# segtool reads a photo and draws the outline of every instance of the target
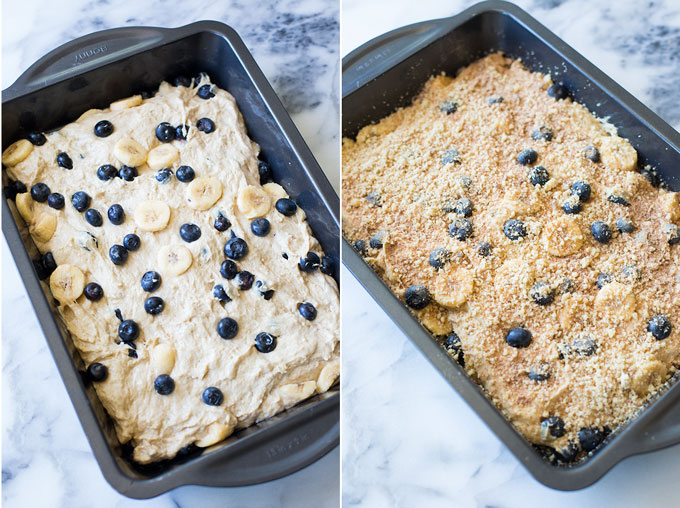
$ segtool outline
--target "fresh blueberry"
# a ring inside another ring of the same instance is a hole
[[[661,315],[658,315],[651,318],[648,324],[647,330],[658,340],[663,340],[670,336],[672,329],[672,325],[669,319],[665,316]]]
[[[203,391],[202,396],[202,401],[207,405],[214,406],[218,406],[222,404],[223,400],[223,394],[218,388],[214,387],[208,387]]]
[[[176,77],[173,81],[173,85],[176,87],[182,86],[183,87],[191,87],[191,78],[181,75]]]
[[[41,146],[45,144],[47,140],[43,133],[37,132],[32,132],[27,135],[27,139],[34,145],[37,146]]]
[[[224,260],[220,267],[220,274],[226,279],[230,280],[234,278],[239,271],[237,265],[233,261],[229,260]]]
[[[541,420],[541,434],[547,436],[548,434],[553,437],[558,438],[564,436],[566,432],[564,425],[564,421],[560,417],[554,416],[550,416]]]
[[[606,244],[611,240],[612,234],[611,230],[608,224],[604,222],[600,221],[595,221],[591,226],[591,232],[593,236],[598,242]]]
[[[51,252],[47,252],[47,253],[32,261],[40,279],[40,280],[44,280],[52,274],[57,267],[57,265]]]
[[[491,105],[495,104],[499,104],[503,102],[504,98],[502,96],[498,95],[492,95],[494,96],[490,96],[487,100],[487,103]]]
[[[94,227],[98,227],[102,226],[103,222],[102,216],[98,210],[91,208],[85,211],[85,219],[88,223]]]
[[[587,357],[591,356],[597,352],[598,345],[595,341],[588,337],[576,338],[571,345],[571,349],[579,356],[583,357]]]
[[[616,195],[612,194],[613,195],[609,195],[607,199],[612,203],[617,204],[624,206],[630,206],[630,202],[624,197],[620,195]]]
[[[375,207],[381,207],[382,205],[382,198],[381,194],[375,191],[370,191],[365,197],[366,201],[368,202],[370,206]]]
[[[313,304],[307,302],[303,302],[298,305],[298,310],[301,316],[305,319],[309,321],[313,321],[317,315],[317,311]]]
[[[193,242],[197,240],[201,237],[201,230],[196,224],[186,223],[180,227],[180,236],[184,241],[189,243]]]
[[[123,342],[132,342],[138,338],[140,332],[139,327],[135,321],[129,319],[121,322],[118,329],[118,334],[120,338]]]
[[[96,382],[100,382],[105,380],[108,375],[108,371],[107,367],[100,363],[96,362],[89,365],[87,369],[87,375],[90,380]]]
[[[637,281],[641,280],[642,276],[642,271],[636,266],[632,265],[628,265],[623,267],[619,276],[621,282],[629,284],[633,284]]]
[[[179,167],[176,171],[176,176],[178,180],[184,183],[191,182],[195,177],[195,173],[192,167],[185,165]]]
[[[32,186],[30,191],[32,199],[38,202],[45,202],[48,198],[51,192],[49,187],[45,183],[39,182]]]
[[[56,160],[57,164],[61,167],[69,170],[73,168],[73,164],[72,160],[67,153],[63,152],[62,152],[57,155]]]
[[[102,138],[107,137],[113,133],[114,129],[113,124],[109,121],[105,120],[101,120],[95,124],[94,129],[94,134],[98,137]]]
[[[528,373],[527,372],[527,377],[531,380],[535,382],[540,382],[548,380],[551,376],[551,374],[546,366],[542,365],[538,367],[531,367]]]
[[[268,235],[271,228],[270,223],[267,219],[263,218],[254,219],[251,223],[251,231],[257,236],[263,237]]]
[[[581,447],[584,451],[588,452],[596,448],[604,439],[604,433],[597,428],[593,427],[591,428],[583,428],[579,431],[578,436]]]
[[[532,132],[532,137],[535,141],[539,141],[543,140],[549,142],[552,140],[554,135],[552,130],[549,127],[542,126]]]
[[[231,223],[228,218],[223,215],[220,212],[214,222],[214,228],[217,230],[222,232],[225,231],[231,227]]]
[[[270,300],[275,292],[275,290],[271,289],[267,289],[267,285],[266,287],[262,282],[263,281],[257,281],[255,284],[258,289],[258,293],[265,299],[263,300]]]
[[[141,241],[138,235],[131,233],[124,236],[123,243],[124,247],[129,251],[134,251],[138,250],[141,244]]]
[[[172,142],[175,138],[175,129],[170,123],[166,122],[162,122],[156,127],[155,134],[157,139],[164,143]]]
[[[117,265],[123,265],[127,260],[128,254],[128,250],[121,245],[115,244],[109,249],[109,255],[112,262]]]
[[[520,327],[512,329],[508,332],[505,338],[506,343],[511,346],[515,348],[523,348],[527,347],[531,344],[532,340],[532,335],[530,331]]]
[[[441,164],[443,165],[456,163],[460,163],[460,156],[459,152],[455,149],[446,149],[441,154]]]
[[[107,181],[112,179],[118,174],[118,170],[114,166],[110,164],[106,164],[101,166],[97,169],[97,177],[102,181]]]
[[[408,288],[405,293],[405,301],[408,306],[414,309],[419,310],[425,308],[430,303],[431,299],[430,293],[426,286],[419,284],[415,284]]]
[[[161,277],[159,273],[155,271],[148,271],[141,277],[141,286],[144,291],[148,292],[152,292],[156,290],[160,287],[161,283]]]
[[[65,199],[63,195],[59,193],[50,193],[47,198],[48,205],[52,208],[57,209],[63,209],[65,205]]]
[[[554,84],[549,87],[548,91],[548,95],[553,98],[557,100],[561,100],[566,99],[569,95],[569,91],[563,86],[558,84]]]
[[[83,191],[78,191],[72,195],[71,200],[73,207],[79,212],[83,212],[89,208],[90,203],[91,199],[89,195]]]
[[[120,204],[113,204],[108,210],[107,214],[109,219],[111,223],[115,225],[119,225],[124,222],[125,214],[124,210]]]
[[[265,161],[259,160],[258,163],[258,169],[260,184],[263,185],[271,180],[272,177],[271,172],[271,168],[269,164]]]
[[[429,256],[429,264],[437,270],[438,270],[444,267],[446,263],[450,258],[450,252],[445,248],[438,247],[434,249]]]
[[[305,257],[300,258],[298,265],[301,272],[312,272],[318,268],[320,264],[320,259],[318,255],[313,252],[308,252]]]
[[[160,395],[169,395],[174,391],[175,385],[174,381],[171,376],[165,374],[161,374],[155,379],[154,384],[154,388],[156,392]]]
[[[251,272],[245,271],[241,271],[236,274],[234,281],[240,290],[249,290],[254,282],[254,276]]]
[[[658,187],[661,185],[661,181],[656,171],[652,170],[643,169],[639,171],[649,182],[653,187]]]
[[[355,249],[360,255],[365,256],[368,254],[368,247],[366,241],[362,239],[355,241],[353,245]]]
[[[600,273],[597,278],[596,285],[599,289],[601,289],[606,285],[611,283],[615,281],[612,275],[608,273]]]
[[[320,271],[325,274],[331,276],[333,275],[334,271],[334,263],[332,259],[328,256],[323,256],[321,260]]]
[[[103,289],[98,283],[92,282],[86,285],[84,289],[84,293],[87,299],[92,301],[96,301],[102,298],[103,294]]]
[[[245,240],[238,237],[234,234],[232,229],[232,235],[231,239],[226,242],[224,246],[224,253],[228,258],[236,260],[241,259],[247,255],[248,251],[248,246]]]
[[[257,334],[255,338],[255,346],[258,351],[262,353],[269,353],[273,351],[276,347],[277,343],[277,339],[272,335],[266,332],[262,332]]]
[[[493,250],[493,246],[490,243],[486,242],[481,242],[478,246],[478,254],[482,257],[487,257],[491,255]]]
[[[370,248],[375,249],[381,249],[384,245],[384,243],[388,235],[388,231],[378,231],[370,238],[369,243]]]
[[[573,293],[575,288],[575,285],[573,280],[568,278],[564,278],[560,283],[559,288],[560,293],[562,294]]]
[[[466,198],[461,198],[456,204],[454,208],[453,207],[453,212],[460,217],[466,218],[471,216],[473,211],[473,205],[470,199]]]
[[[536,151],[532,149],[523,149],[518,155],[516,159],[519,164],[524,165],[530,165],[536,162],[538,158],[538,155]]]
[[[190,126],[186,124],[182,124],[175,127],[175,138],[178,140],[186,140],[188,135],[188,132],[190,128]]]
[[[163,184],[167,184],[171,179],[173,175],[173,171],[169,168],[163,168],[159,170],[155,173],[155,178],[159,183]]]
[[[124,180],[129,182],[133,181],[138,176],[138,172],[136,168],[124,165],[120,169],[118,173],[120,178]]]
[[[200,86],[197,91],[197,95],[201,98],[205,100],[207,100],[215,96],[215,94],[213,91],[213,85],[209,84],[205,84],[205,85]]]
[[[550,305],[554,300],[554,290],[546,283],[542,282],[538,282],[532,287],[530,291],[530,295],[534,302],[542,306]]]
[[[28,192],[26,186],[23,182],[17,180],[15,181],[8,179],[8,185],[3,188],[3,190],[7,199],[14,200],[17,194]]]
[[[583,207],[581,203],[577,197],[571,196],[562,204],[563,211],[567,214],[578,214],[582,211]]]
[[[463,242],[473,234],[473,224],[471,220],[463,218],[459,218],[454,221],[449,227],[448,231],[450,236],[455,238]]]
[[[529,171],[528,176],[531,183],[535,186],[543,186],[550,180],[550,176],[548,171],[542,166],[533,166]]]
[[[238,331],[238,323],[232,318],[227,317],[222,319],[218,322],[217,329],[218,335],[222,338],[226,340],[232,339],[237,335]]]
[[[164,308],[164,302],[162,298],[157,296],[153,296],[146,299],[144,304],[144,308],[147,313],[151,315],[156,315],[162,312]]]
[[[674,224],[667,224],[663,226],[663,233],[667,240],[669,245],[674,245],[680,243],[680,227]]]
[[[199,131],[206,133],[212,133],[215,129],[215,124],[211,119],[207,118],[202,118],[197,121],[196,126]]]
[[[528,232],[526,226],[522,221],[515,219],[511,219],[505,222],[503,230],[506,237],[514,241],[527,236]]]
[[[445,339],[444,344],[447,350],[457,361],[461,366],[465,367],[464,353],[461,341],[458,335],[454,332],[453,332]]]
[[[595,163],[601,162],[600,161],[600,153],[598,149],[594,146],[590,146],[586,147],[584,151],[584,157]]]
[[[441,111],[446,113],[447,115],[456,112],[458,105],[455,101],[451,100],[445,100],[440,104],[439,109]]]
[[[571,186],[570,190],[571,194],[576,195],[580,202],[586,202],[590,199],[592,190],[590,184],[586,181],[575,181]]]
[[[281,198],[276,201],[275,206],[277,211],[285,216],[294,216],[297,210],[297,206],[295,202],[291,199],[287,198]]]
[[[214,286],[213,291],[213,296],[219,301],[223,303],[225,303],[231,301],[231,299],[224,288],[221,284],[219,284]]]

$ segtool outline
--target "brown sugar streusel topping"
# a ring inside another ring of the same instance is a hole
[[[398,296],[402,296],[425,327],[446,346],[515,426],[530,442],[553,449],[558,460],[569,461],[598,445],[606,434],[631,416],[674,375],[680,364],[680,196],[658,187],[655,173],[637,170],[637,153],[630,143],[580,105],[564,97],[548,76],[527,71],[522,64],[496,53],[475,62],[453,78],[443,75],[432,77],[412,104],[361,130],[355,140],[343,139],[343,232]]]

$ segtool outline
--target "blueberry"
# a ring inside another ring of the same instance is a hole
[[[193,242],[197,240],[201,237],[201,231],[198,225],[188,223],[184,223],[180,228],[180,236],[184,241],[189,243]]]
[[[680,227],[673,224],[666,224],[663,228],[663,233],[667,240],[669,245],[674,245],[680,243]]]
[[[309,321],[313,321],[317,315],[317,311],[313,304],[307,302],[303,302],[298,305],[298,310],[301,316],[305,319]]]
[[[478,246],[478,254],[482,257],[487,257],[491,255],[493,250],[493,246],[490,243],[486,242],[481,242]]]
[[[629,284],[633,284],[638,281],[642,278],[642,273],[640,269],[636,266],[628,265],[624,266],[619,277],[622,282]]]
[[[596,448],[604,439],[604,433],[597,428],[593,427],[591,428],[583,428],[579,431],[578,436],[581,447],[584,451],[588,452]]]
[[[672,325],[669,319],[665,316],[661,315],[658,315],[651,318],[648,324],[647,330],[658,340],[663,340],[670,336],[672,329]]]
[[[121,322],[118,328],[118,334],[120,338],[123,342],[132,342],[138,338],[140,332],[139,327],[135,321],[129,319]]]
[[[102,181],[107,181],[112,179],[118,174],[118,170],[114,166],[110,164],[106,164],[101,166],[97,169],[97,177]]]
[[[453,212],[460,217],[471,217],[473,210],[473,205],[470,199],[466,198],[461,198],[456,204],[454,208],[453,207]]]
[[[652,170],[642,169],[641,171],[640,169],[640,174],[644,176],[649,182],[653,187],[658,187],[661,185],[661,181],[656,171]]]
[[[123,265],[127,260],[128,254],[128,250],[121,245],[115,244],[109,249],[109,254],[110,258],[114,264],[119,265]]]
[[[146,299],[144,304],[144,308],[147,313],[151,315],[156,315],[162,312],[164,308],[164,302],[162,298],[157,296],[153,296]]]
[[[209,84],[205,84],[205,85],[200,86],[197,91],[197,95],[202,99],[207,100],[215,96],[215,94],[213,91],[213,85]]]
[[[465,367],[464,353],[461,341],[458,335],[454,332],[453,332],[445,339],[444,344],[447,350],[457,361],[461,366]]]
[[[214,224],[214,228],[219,231],[225,231],[231,227],[231,223],[225,216],[220,213],[219,213],[217,218],[215,220]]]
[[[119,204],[113,204],[108,210],[107,214],[109,219],[111,223],[115,225],[119,225],[124,222],[125,214],[123,207]]]
[[[577,197],[573,197],[568,198],[562,205],[563,211],[567,214],[578,214],[582,211],[583,207],[581,203]]]
[[[593,236],[598,242],[606,244],[611,240],[612,234],[610,227],[605,222],[599,221],[595,221],[591,226],[591,232]]]
[[[270,223],[267,219],[263,218],[254,219],[251,223],[251,231],[257,236],[263,237],[268,235],[271,228]]]
[[[276,201],[275,206],[277,211],[285,216],[294,216],[297,210],[297,206],[295,202],[291,199],[287,198],[281,198]]]
[[[594,146],[590,146],[586,147],[584,151],[584,157],[595,163],[601,162],[600,161],[600,153],[598,149]]]
[[[136,168],[124,165],[120,169],[118,173],[120,178],[124,180],[129,182],[133,181],[138,176],[138,172]]]
[[[156,127],[155,132],[156,138],[163,143],[167,143],[173,141],[175,138],[175,129],[170,123],[166,122],[162,122]]]
[[[96,301],[102,298],[103,294],[103,290],[101,286],[95,282],[91,282],[86,285],[84,289],[84,293],[87,299],[92,301]]]
[[[429,264],[437,270],[443,268],[446,263],[450,258],[450,253],[447,249],[439,247],[434,249],[429,256]]]
[[[535,186],[543,186],[550,180],[550,176],[548,171],[542,166],[533,166],[529,171],[528,176],[531,183]]]
[[[420,284],[416,284],[409,287],[404,294],[406,304],[410,307],[417,310],[423,309],[430,303],[431,299],[430,293],[426,286]]]
[[[190,128],[190,126],[186,124],[182,124],[175,127],[175,138],[178,140],[186,140],[188,135],[188,132]]]
[[[441,154],[441,164],[443,165],[456,163],[460,163],[460,156],[459,152],[455,149],[446,149]]]
[[[312,272],[318,268],[320,264],[320,259],[318,255],[313,252],[308,252],[306,256],[300,259],[298,264],[300,271],[305,272]]]
[[[28,192],[26,186],[23,182],[19,181],[14,181],[8,178],[8,184],[3,190],[7,199],[15,200],[17,194]]]
[[[514,241],[527,236],[528,232],[526,226],[522,221],[515,219],[511,219],[505,222],[503,230],[506,237]]]
[[[538,155],[536,151],[532,149],[523,149],[518,155],[516,159],[519,164],[524,165],[530,165],[536,162],[538,158]]]
[[[98,210],[90,208],[90,209],[86,210],[85,215],[85,219],[90,225],[94,227],[98,227],[102,226],[103,222],[102,216]]]
[[[334,263],[331,257],[327,256],[323,256],[321,260],[320,271],[325,274],[331,276],[333,275],[334,271]]]
[[[564,436],[566,432],[564,426],[564,421],[560,417],[554,416],[550,416],[541,420],[541,434],[547,436],[548,434],[553,437],[558,438]]]
[[[492,95],[494,96],[490,96],[487,100],[487,103],[491,105],[495,104],[499,104],[503,102],[504,98],[502,96],[498,95]]]
[[[159,183],[163,184],[167,184],[171,179],[173,175],[173,171],[169,168],[163,168],[159,170],[155,173],[155,178]]]
[[[271,172],[271,168],[269,164],[265,161],[259,160],[258,163],[258,169],[260,184],[263,185],[271,180],[272,177]]]
[[[590,184],[586,181],[577,181],[572,184],[570,188],[571,194],[576,195],[580,202],[586,202],[590,199],[591,195],[591,188]]]
[[[355,241],[353,245],[355,249],[360,255],[365,256],[368,254],[368,250],[367,245],[365,240],[361,239],[356,241]]]
[[[534,367],[530,368],[529,372],[527,373],[527,377],[531,380],[535,382],[540,382],[548,380],[552,376],[548,369],[545,365],[540,365],[542,366]]]
[[[511,346],[515,348],[523,348],[527,347],[531,344],[532,340],[532,335],[530,331],[523,328],[515,328],[510,330],[507,334],[505,338],[506,343]]]
[[[123,240],[123,244],[125,248],[129,251],[134,251],[138,250],[141,244],[140,237],[135,234],[131,233],[126,235]]]
[[[226,260],[221,263],[220,269],[220,273],[224,278],[229,280],[234,279],[239,270],[238,269],[237,264],[230,260]]]
[[[365,197],[366,201],[368,202],[370,206],[375,207],[381,207],[382,205],[382,198],[381,196],[378,192],[374,191],[370,191]]]
[[[270,300],[275,292],[273,289],[266,289],[262,287],[262,282],[257,280],[256,285],[258,288],[258,292],[266,301]]]
[[[47,253],[32,261],[40,279],[40,280],[44,280],[52,274],[57,267],[57,265],[51,252],[47,252]]]
[[[159,273],[155,271],[148,271],[141,277],[141,286],[144,291],[148,292],[152,292],[156,290],[160,287],[161,283],[161,277]]]
[[[624,197],[620,195],[616,195],[612,194],[613,195],[609,195],[607,199],[612,203],[617,204],[624,206],[630,206],[630,202]]]
[[[211,119],[207,118],[202,118],[197,121],[196,126],[199,131],[206,133],[212,133],[215,129],[215,124]]]
[[[441,111],[446,113],[447,115],[456,112],[458,105],[455,101],[451,100],[445,100],[440,104],[439,109]]]
[[[59,193],[50,193],[47,198],[48,205],[52,208],[57,209],[63,209],[65,205],[65,199],[63,195]]]
[[[169,395],[174,391],[175,385],[174,381],[171,376],[165,374],[161,374],[155,379],[154,384],[154,388],[156,392],[160,395]]]
[[[100,363],[96,362],[91,364],[87,368],[87,375],[90,380],[96,382],[100,382],[105,380],[108,375],[108,371],[107,367]]]
[[[202,396],[202,401],[207,405],[214,406],[218,406],[222,404],[223,400],[223,394],[218,388],[214,387],[208,387],[203,391]]]
[[[83,191],[78,191],[72,195],[71,200],[73,207],[79,212],[83,212],[88,209],[91,201],[91,199],[89,195]]]
[[[556,458],[560,461],[564,463],[569,463],[574,462],[578,455],[579,451],[579,447],[573,441],[569,441],[567,445],[561,448],[555,452]]]
[[[552,140],[554,135],[552,130],[549,127],[542,126],[532,132],[532,137],[535,141],[539,141],[543,140],[549,142]]]
[[[583,357],[587,357],[591,356],[596,353],[598,346],[595,341],[588,337],[576,338],[571,345],[571,349],[579,356]]]
[[[553,98],[557,100],[561,100],[566,99],[569,95],[569,91],[563,86],[558,84],[554,84],[549,87],[548,91],[548,95]]]
[[[37,132],[32,132],[27,135],[27,139],[34,145],[37,146],[41,146],[45,144],[47,140],[43,133]]]
[[[463,242],[473,234],[473,224],[471,220],[463,218],[455,220],[449,227],[449,235]]]
[[[173,85],[176,87],[182,86],[183,87],[190,87],[191,85],[191,78],[181,75],[176,77],[173,81]]]
[[[195,177],[195,173],[192,167],[185,165],[179,167],[176,171],[176,176],[178,180],[184,183],[191,182]]]
[[[73,168],[73,164],[72,160],[67,153],[63,152],[62,152],[57,155],[56,160],[57,164],[61,167],[69,170]]]
[[[225,303],[231,301],[231,299],[224,288],[221,284],[219,284],[214,286],[213,291],[213,296],[219,301],[223,303]]]
[[[228,258],[236,260],[241,259],[247,255],[248,251],[248,246],[245,240],[237,237],[232,230],[232,238],[225,243],[224,248],[224,253]]]
[[[601,289],[606,285],[611,283],[615,281],[612,275],[608,273],[600,273],[597,278],[596,285],[599,289]]]
[[[45,202],[48,198],[48,197],[51,192],[49,188],[45,183],[39,182],[32,186],[30,191],[32,199],[38,202]]]
[[[232,339],[237,335],[238,331],[238,323],[232,318],[227,317],[222,319],[218,322],[217,329],[218,335],[222,338],[226,340]]]
[[[106,120],[101,120],[95,124],[94,129],[94,134],[98,137],[102,138],[107,137],[112,134],[114,130],[114,126],[110,121]]]
[[[381,249],[384,245],[384,243],[388,235],[388,231],[378,231],[370,238],[369,243],[370,248],[375,249]]]
[[[249,290],[254,282],[254,276],[251,272],[245,271],[241,271],[236,274],[234,281],[240,290]]]
[[[277,338],[266,332],[262,332],[257,334],[255,338],[255,346],[258,351],[262,353],[267,353],[271,352],[276,348],[277,342]]]
[[[532,287],[530,291],[530,295],[534,302],[542,306],[550,305],[554,300],[554,290],[546,283],[542,282],[538,282]]]

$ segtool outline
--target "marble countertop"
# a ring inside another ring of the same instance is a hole
[[[199,487],[182,487],[149,501],[136,501],[121,496],[108,485],[100,472],[49,352],[6,243],[2,241],[2,413],[3,417],[2,452],[2,500],[5,507],[118,507],[137,506],[160,507],[303,507],[333,507],[338,505],[339,482],[339,449],[335,450],[314,464],[291,476],[258,486],[227,489]],[[271,83],[333,185],[338,189],[339,169],[339,81],[339,4],[333,0],[273,0],[257,2],[185,0],[175,2],[119,0],[71,0],[60,2],[45,0],[6,1],[2,2],[2,88],[7,87],[34,61],[60,44],[94,31],[121,26],[140,25],[175,27],[203,19],[219,20],[232,26],[240,35]]]
[[[573,493],[555,491],[538,484],[378,306],[345,267],[342,274],[343,329],[342,506],[379,508],[423,506],[432,507],[540,508],[678,506],[680,458],[680,446],[624,460],[592,487]],[[680,128],[680,104],[677,99],[680,68],[680,4],[671,0],[647,2],[631,0],[593,2],[589,0],[520,0],[516,2],[676,128]],[[343,0],[341,39],[343,56],[375,36],[406,24],[455,14],[476,2],[425,0],[418,1],[392,0],[386,10],[384,3],[364,0]]]

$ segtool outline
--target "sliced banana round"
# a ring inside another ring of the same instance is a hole
[[[34,216],[34,201],[31,196],[29,192],[24,192],[26,193],[17,194],[15,202],[17,209],[24,220],[28,224],[32,223]]]
[[[29,231],[33,238],[44,243],[51,239],[56,229],[58,221],[56,215],[44,212],[39,214],[31,224],[29,228]]]
[[[233,427],[221,422],[213,422],[205,428],[202,436],[194,442],[195,445],[202,448],[206,448],[223,440],[233,431]]]
[[[317,385],[316,381],[308,381],[301,383],[293,383],[284,385],[279,388],[279,393],[285,406],[290,406],[311,396],[316,390]]]
[[[252,219],[262,217],[267,214],[271,206],[271,201],[268,193],[259,186],[248,186],[239,190],[237,197],[237,205],[239,209],[248,219]]]
[[[472,272],[466,269],[453,267],[444,273],[440,273],[435,280],[432,286],[432,291],[435,301],[441,305],[448,308],[454,309],[466,302],[474,290],[474,278]]]
[[[179,157],[179,150],[170,144],[162,144],[149,151],[146,162],[152,170],[157,170],[166,167],[170,167]]]
[[[83,292],[85,284],[85,278],[83,273],[78,267],[67,264],[62,264],[57,267],[50,277],[50,288],[54,298],[63,304],[70,303],[76,300]]]
[[[148,200],[140,203],[134,210],[134,218],[136,223],[142,230],[152,232],[163,230],[168,224],[170,217],[170,208],[165,202],[157,200]]]
[[[21,139],[12,144],[2,152],[2,163],[6,166],[15,166],[27,158],[31,153],[33,149],[33,144],[29,141],[25,139]]]
[[[158,252],[157,261],[162,273],[174,276],[180,275],[187,271],[193,261],[192,255],[188,248],[179,245],[177,246],[163,246]]]
[[[94,108],[88,110],[81,114],[77,121],[78,122],[91,116],[98,113],[102,112],[104,110]]]
[[[316,384],[316,389],[318,393],[322,393],[328,391],[340,374],[340,362],[337,360],[333,360],[326,364],[320,372]]]
[[[194,209],[203,211],[208,209],[222,197],[222,184],[216,177],[200,177],[195,179],[188,185],[186,193],[189,206]]]
[[[160,343],[152,349],[150,353],[152,364],[157,375],[158,374],[170,374],[174,367],[176,359],[176,352],[173,346],[166,343]]]
[[[272,198],[275,201],[282,198],[287,198],[288,196],[284,188],[278,184],[273,182],[270,182],[263,185],[262,187]]]
[[[583,234],[577,222],[573,219],[562,217],[549,222],[544,228],[543,241],[544,246],[551,255],[558,257],[563,257],[571,255],[577,252],[583,246],[584,240]]]
[[[116,101],[110,104],[111,111],[118,111],[131,108],[140,105],[142,102],[142,95],[135,95]]]
[[[123,164],[128,166],[137,167],[145,163],[147,159],[147,151],[141,144],[130,138],[121,138],[115,144],[113,152],[115,157]]]
[[[636,168],[638,155],[635,149],[628,140],[617,136],[608,136],[600,138],[600,149],[602,161],[607,167],[617,170],[626,171],[631,171]]]

